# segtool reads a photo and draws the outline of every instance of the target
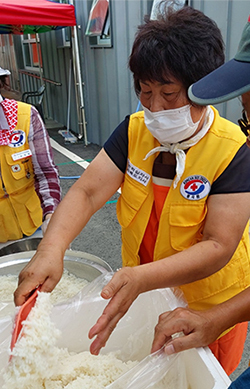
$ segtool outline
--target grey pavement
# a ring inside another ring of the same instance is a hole
[[[122,264],[121,257],[121,250],[120,227],[116,217],[116,204],[119,194],[115,194],[108,203],[93,216],[87,225],[79,235],[72,243],[72,249],[89,253],[97,256],[109,263],[113,270],[120,268]],[[83,173],[84,169],[59,152],[54,149],[54,156],[55,162],[58,167],[60,176],[65,178],[61,178],[63,197],[76,180],[76,178],[69,178],[75,176],[79,176]],[[57,129],[54,130],[48,129],[50,137],[63,147],[85,160],[90,161],[96,156],[100,149],[99,146],[91,144],[86,147],[82,141],[75,143],[67,143],[63,137],[59,134]],[[239,366],[236,370],[230,377],[231,381],[235,379],[248,367],[250,356],[250,328],[249,326],[248,334],[242,359]]]
[[[121,251],[120,226],[116,217],[116,204],[119,194],[117,193],[94,215],[83,230],[72,243],[71,247],[73,250],[77,250],[89,253],[97,256],[109,263],[113,270],[120,268],[122,263],[121,258]],[[54,149],[54,159],[57,166],[58,166],[63,196],[66,194],[69,189],[75,182],[77,178],[72,177],[79,177],[84,171],[83,167],[80,166],[72,161],[64,155]],[[99,146],[91,144],[86,147],[82,141],[75,143],[66,143],[63,136],[58,134],[58,130],[49,130],[48,128],[49,136],[59,144],[68,150],[77,155],[83,160],[90,162],[97,154],[101,149]]]

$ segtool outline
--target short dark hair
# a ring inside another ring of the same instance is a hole
[[[4,87],[4,86],[8,86],[8,83],[7,85],[6,80],[8,76],[6,75],[2,75],[4,76],[0,76],[0,89]]]
[[[134,42],[129,60],[129,67],[133,74],[136,94],[139,95],[140,91],[140,81],[157,81],[163,84],[173,77],[182,83],[186,89],[192,84],[212,71],[224,63],[224,43],[220,30],[215,22],[200,11],[188,6],[176,11],[169,9],[162,13],[157,20],[151,20],[146,16],[144,24],[138,27],[138,31]]]

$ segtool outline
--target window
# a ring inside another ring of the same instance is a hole
[[[71,27],[63,27],[65,28],[59,29],[56,32],[56,38],[57,48],[62,48],[71,47]],[[69,0],[57,0],[57,2],[64,4],[70,4]]]
[[[111,39],[110,22],[110,7],[109,0],[93,0],[92,5],[90,12],[86,30],[85,35],[89,37],[89,42],[91,47],[112,47]]]
[[[71,28],[69,27],[65,27],[61,29],[59,29],[55,31],[57,48],[62,48],[71,47]]]
[[[39,61],[42,68],[42,61],[40,43],[39,39],[38,34],[24,34],[22,37],[23,56],[25,69],[32,70],[39,70]]]

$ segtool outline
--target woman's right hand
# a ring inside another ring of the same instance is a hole
[[[109,157],[103,149],[102,149],[77,181],[69,190],[57,208],[50,221],[44,237],[39,245],[36,253],[31,260],[20,273],[18,287],[14,294],[14,300],[16,305],[22,305],[27,299],[31,291],[41,285],[41,292],[51,292],[60,279],[63,272],[63,262],[64,254],[69,245],[82,230],[94,213],[102,207],[121,185],[124,175]]]
[[[30,294],[33,290],[39,286],[41,286],[41,292],[51,292],[59,281],[62,275],[63,271],[63,261],[64,255],[61,253],[57,253],[52,249],[43,249],[38,247],[37,251],[30,261],[22,270],[19,275],[19,279],[18,286],[14,293],[14,301],[16,306],[22,305],[28,298]]]

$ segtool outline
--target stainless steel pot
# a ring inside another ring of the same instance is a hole
[[[108,263],[96,256],[83,252],[71,250],[67,250],[64,257],[64,266],[69,272],[73,274],[77,277],[85,279],[88,281],[92,281],[99,276],[104,273],[112,271],[112,269]],[[5,255],[0,257],[0,275],[18,275],[24,266],[28,263],[35,253],[35,250],[31,250],[12,254]]]
[[[36,250],[42,238],[29,238],[27,239],[23,239],[7,245],[1,248],[0,251],[0,256],[2,256],[15,253],[27,251]]]

